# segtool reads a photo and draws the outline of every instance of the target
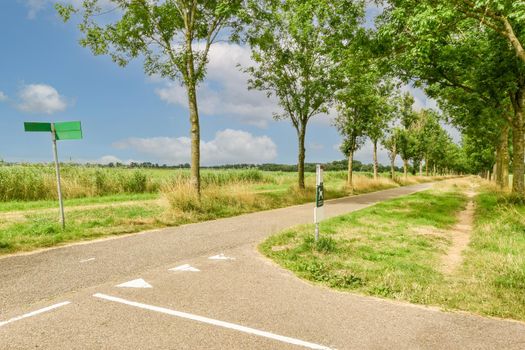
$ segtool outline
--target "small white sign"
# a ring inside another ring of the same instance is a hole
[[[314,223],[318,223],[323,220],[324,220],[324,206],[322,207],[315,207],[314,210]]]

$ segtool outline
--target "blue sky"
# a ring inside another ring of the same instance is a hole
[[[7,0],[0,2],[0,27],[2,52],[0,59],[0,158],[7,161],[44,162],[51,160],[50,136],[46,134],[29,134],[23,132],[23,121],[53,121],[82,120],[85,138],[81,141],[62,141],[59,146],[61,160],[82,162],[145,161],[173,164],[189,161],[189,126],[184,91],[181,86],[144,75],[140,59],[122,69],[107,57],[95,56],[77,43],[80,35],[75,25],[62,23],[53,10],[51,0]],[[246,89],[246,77],[236,67],[237,63],[250,64],[249,49],[239,46],[219,42],[211,52],[207,79],[198,90],[201,117],[202,159],[204,165],[244,162],[253,163],[273,162],[296,164],[297,144],[295,131],[288,121],[273,121],[271,113],[279,107],[263,93]],[[307,134],[307,162],[324,162],[344,158],[337,148],[340,138],[328,116],[319,116],[311,122]],[[370,145],[366,145],[355,157],[364,162],[371,162]],[[417,102],[422,107],[428,103],[424,95],[418,91]],[[386,153],[381,151],[380,160],[386,164]]]

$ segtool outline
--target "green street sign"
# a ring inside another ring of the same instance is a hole
[[[73,122],[62,122],[54,123],[55,132],[57,140],[67,140],[82,139],[83,135],[82,136],[81,124],[78,120]]]
[[[80,121],[75,121],[71,122],[59,122],[55,123],[37,122],[24,122],[24,130],[27,132],[53,132],[53,127],[54,125],[54,130],[57,140],[71,140],[82,139],[83,136]]]
[[[52,132],[51,123],[39,122],[24,122],[24,130],[27,132]]]
[[[71,140],[82,139],[81,121],[73,121],[71,122],[59,122],[55,123],[43,122],[24,122],[24,130],[27,132],[51,132],[56,173],[58,198],[59,199],[60,217],[62,228],[65,228],[65,218],[64,209],[61,186],[60,167],[58,159],[57,144],[56,140]]]

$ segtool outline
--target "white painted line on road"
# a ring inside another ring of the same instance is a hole
[[[174,268],[169,269],[169,271],[179,271],[196,272],[200,272],[200,270],[188,264],[184,264]]]
[[[93,261],[96,259],[94,258],[90,258],[88,259],[81,260],[78,262],[82,263],[91,262],[89,261]]]
[[[60,303],[56,304],[37,310],[31,312],[20,316],[15,317],[5,321],[0,322],[0,327],[1,327],[10,323],[17,321],[34,316],[53,310],[64,306],[70,304],[70,301]]]
[[[129,281],[118,285],[115,287],[126,288],[153,288],[151,285],[144,280],[142,279],[136,279],[131,281]]]
[[[213,260],[235,260],[235,258],[225,256],[222,252],[221,254],[209,257],[208,259]]]
[[[94,297],[127,305],[160,313],[204,323],[212,325],[235,330],[246,333],[268,338],[279,341],[312,349],[323,350],[333,350],[328,347],[321,345],[304,341],[297,339],[279,335],[231,323],[200,316],[178,311],[156,306],[141,303],[132,301],[99,293],[95,293]]]

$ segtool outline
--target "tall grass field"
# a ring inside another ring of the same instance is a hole
[[[119,194],[148,193],[159,192],[164,185],[168,185],[172,182],[176,182],[189,180],[190,174],[188,170],[142,169],[111,168],[95,167],[69,166],[61,166],[62,186],[64,197],[69,199]],[[0,166],[0,201],[4,202],[11,201],[25,201],[48,200],[57,198],[55,169],[51,166],[45,165],[16,165],[14,166]],[[226,185],[234,183],[278,183],[278,176],[270,176],[260,171],[247,169],[249,170],[211,170],[202,172],[202,182],[204,187],[212,185]]]

